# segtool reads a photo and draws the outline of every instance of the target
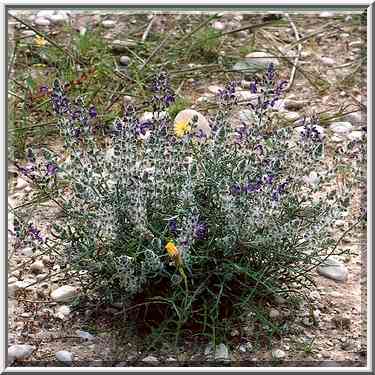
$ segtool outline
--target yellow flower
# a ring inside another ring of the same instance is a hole
[[[38,35],[35,38],[35,42],[38,47],[44,47],[47,43],[47,41],[42,37]]]
[[[175,124],[175,133],[177,137],[182,137],[191,130],[191,127],[189,125],[189,120],[183,120]]]
[[[174,244],[174,243],[170,241],[165,247],[167,252],[171,258],[172,258],[175,260],[176,264],[180,265],[182,263],[180,254],[177,248]]]

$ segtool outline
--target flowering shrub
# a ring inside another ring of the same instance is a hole
[[[68,195],[56,197],[66,213],[65,221],[53,224],[53,236],[61,240],[65,253],[65,260],[73,269],[85,270],[90,279],[89,294],[110,301],[122,301],[129,309],[135,301],[165,306],[163,319],[179,327],[188,326],[193,320],[203,331],[224,325],[224,320],[242,313],[254,298],[288,292],[312,284],[311,271],[329,255],[339,253],[332,231],[333,225],[345,210],[351,194],[355,173],[346,174],[344,182],[336,186],[338,168],[345,155],[337,154],[333,163],[324,163],[324,134],[314,119],[307,119],[299,135],[291,128],[273,128],[274,105],[281,96],[285,83],[278,80],[271,64],[263,79],[252,82],[250,90],[258,99],[248,104],[240,125],[232,122],[238,107],[235,82],[230,83],[217,95],[218,111],[210,120],[210,129],[205,131],[200,128],[197,119],[173,124],[167,109],[176,99],[166,73],[159,74],[150,85],[150,99],[148,104],[153,113],[152,119],[142,121],[135,106],[127,105],[123,117],[116,120],[109,132],[102,132],[95,107],[87,108],[81,98],[70,102],[59,82],[55,82],[51,99],[64,140],[65,159],[46,151],[44,169],[32,167],[23,173],[47,186],[63,180],[69,187]],[[30,226],[29,233],[39,241],[39,231]],[[110,145],[102,148],[103,139],[110,139]]]

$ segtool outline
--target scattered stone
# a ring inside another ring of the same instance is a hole
[[[279,65],[279,62],[277,58],[268,53],[259,51],[260,52],[253,52],[246,55],[245,60],[250,63],[261,65],[263,69],[266,68],[272,63],[275,67]]]
[[[335,60],[329,57],[321,57],[320,60],[322,63],[323,64],[328,66],[332,66],[337,63],[336,62]]]
[[[225,29],[225,24],[219,21],[217,21],[213,23],[212,27],[217,30],[221,31]]]
[[[209,85],[207,89],[212,93],[216,95],[217,94],[218,94],[220,90],[223,90],[223,88],[219,86],[213,85]]]
[[[31,264],[30,269],[34,274],[38,274],[42,273],[44,269],[44,265],[42,261],[35,261],[35,262]]]
[[[186,109],[178,113],[174,121],[174,126],[179,123],[184,122],[191,122],[196,115],[197,117],[196,131],[202,130],[202,131],[206,136],[210,136],[211,132],[211,130],[208,122],[206,118],[200,113],[194,110],[190,109]]]
[[[65,320],[70,314],[71,310],[70,310],[69,306],[63,305],[59,307],[58,306],[57,313],[54,315],[57,317],[61,319],[61,320]]]
[[[344,220],[336,220],[335,225],[340,228],[345,226],[346,225],[346,221]]]
[[[63,11],[58,11],[58,13],[56,14],[54,14],[49,17],[50,21],[54,24],[63,24],[69,21],[69,16]]]
[[[348,277],[348,271],[346,267],[339,261],[333,258],[328,258],[323,264],[317,267],[317,271],[320,275],[338,282],[343,282],[347,281]]]
[[[363,136],[363,132],[361,131],[354,131],[350,132],[347,136],[347,137],[350,141],[361,140]]]
[[[15,360],[21,360],[26,358],[30,356],[32,353],[34,349],[32,346],[25,344],[20,344],[16,345],[13,345],[8,348],[8,357],[12,363]]]
[[[46,18],[48,19],[55,14],[55,11],[53,10],[42,10],[37,13],[36,18]]]
[[[22,179],[23,178],[18,178],[17,180],[17,184],[15,188],[17,190],[21,190],[25,189],[28,185],[28,182]]]
[[[111,47],[112,51],[120,53],[125,52],[126,52],[128,48],[136,46],[138,44],[134,41],[130,40],[124,40],[126,41],[120,40],[114,40],[111,45]]]
[[[88,332],[84,331],[82,331],[78,330],[77,333],[80,338],[85,342],[91,341],[95,340],[95,336],[94,336]]]
[[[325,11],[323,13],[322,11],[319,15],[319,17],[323,18],[327,18],[334,17],[334,13],[333,12]]]
[[[32,37],[36,35],[36,33],[32,30],[24,30],[23,32],[22,30],[22,35],[26,37]]]
[[[331,136],[331,141],[335,143],[340,143],[346,140],[345,139],[344,137],[337,136],[333,136],[332,138]]]
[[[254,101],[254,102],[257,100],[258,96],[257,94],[254,94],[247,90],[238,90],[240,91],[236,91],[235,95],[239,100]]]
[[[130,62],[130,57],[125,55],[123,56],[121,56],[119,60],[120,64],[124,66],[128,66]]]
[[[217,346],[216,345],[215,354],[215,360],[229,360],[229,354],[227,346],[224,344],[222,343]]]
[[[63,351],[59,351],[55,354],[58,361],[65,363],[71,363],[73,359],[73,355],[72,353],[68,351],[62,350]]]
[[[116,22],[112,20],[104,20],[103,22],[102,20],[102,25],[104,28],[111,29],[115,27],[116,26]]]
[[[283,112],[282,115],[286,120],[291,121],[295,121],[301,117],[299,113],[295,112],[291,112],[287,111],[289,112]]]
[[[146,362],[158,362],[158,359],[155,357],[151,355],[150,355],[146,357],[141,361]]]
[[[33,254],[33,249],[31,247],[27,247],[21,250],[21,254],[24,256],[30,257],[33,256],[34,252]]]
[[[177,360],[176,359],[172,357],[169,357],[165,360],[168,362],[176,362]]]
[[[287,300],[281,296],[277,295],[274,298],[274,302],[279,305],[281,305],[286,304]]]
[[[279,311],[275,309],[271,309],[269,313],[270,318],[274,320],[275,320],[279,319],[281,315]]]
[[[78,289],[75,287],[67,285],[60,287],[51,293],[51,297],[54,301],[59,302],[69,302],[73,300],[74,298],[78,296]]]
[[[333,122],[329,127],[333,132],[340,135],[347,134],[351,132],[353,127],[350,122]]]
[[[51,22],[48,19],[40,17],[37,17],[34,21],[35,25],[40,26],[49,26]]]
[[[319,176],[318,176],[317,172],[313,171],[307,176],[304,176],[303,179],[303,181],[307,184],[311,185],[316,186],[319,184],[320,180]]]
[[[274,359],[278,359],[278,360],[282,359],[286,357],[286,353],[282,350],[280,349],[276,349],[272,351],[272,356]]]

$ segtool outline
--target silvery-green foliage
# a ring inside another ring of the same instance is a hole
[[[182,278],[174,260],[166,253],[165,245],[172,240],[178,250],[190,286],[201,285],[203,279],[208,277],[224,284],[243,275],[249,276],[248,285],[272,291],[284,282],[307,279],[310,270],[336,249],[332,228],[336,220],[340,218],[353,191],[354,178],[361,166],[353,164],[343,183],[337,183],[340,162],[348,167],[344,152],[335,154],[330,163],[324,159],[325,143],[315,118],[306,119],[303,131],[299,136],[292,127],[276,128],[273,121],[274,107],[282,92],[284,83],[276,81],[274,69],[271,65],[262,82],[254,82],[249,89],[259,98],[247,106],[250,120],[239,124],[233,122],[234,114],[239,110],[234,83],[230,83],[217,97],[219,109],[210,119],[211,135],[197,129],[196,118],[190,124],[190,131],[182,137],[177,137],[167,110],[174,97],[166,75],[162,73],[152,84],[149,104],[153,113],[152,120],[141,120],[136,108],[132,106],[125,107],[124,116],[115,121],[110,133],[105,136],[107,147],[99,146],[96,124],[96,110],[86,108],[82,99],[70,103],[60,85],[56,82],[52,99],[66,150],[65,160],[59,163],[56,177],[69,185],[68,199],[58,197],[68,214],[62,224],[55,224],[54,229],[64,244],[66,259],[75,268],[87,270],[97,281],[93,288],[111,299],[129,299],[153,281],[166,278],[174,289],[177,285],[183,288]],[[57,155],[50,156],[57,164]]]

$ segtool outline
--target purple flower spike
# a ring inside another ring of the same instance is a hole
[[[168,223],[168,226],[171,233],[176,234],[177,232],[177,224],[176,219],[170,219]]]
[[[42,238],[40,230],[36,229],[33,224],[29,224],[28,231],[30,235],[32,238],[41,242],[43,242],[43,238]]]
[[[255,82],[251,82],[250,85],[250,92],[254,94],[257,93],[257,86]]]
[[[206,237],[208,229],[208,227],[206,223],[202,222],[197,222],[199,223],[195,224],[194,231],[194,238],[198,240],[202,240]]]
[[[92,105],[89,109],[89,114],[91,118],[93,118],[97,117],[97,111],[95,107],[93,106]]]
[[[56,164],[49,162],[47,165],[47,176],[52,176],[56,174],[58,168]]]

